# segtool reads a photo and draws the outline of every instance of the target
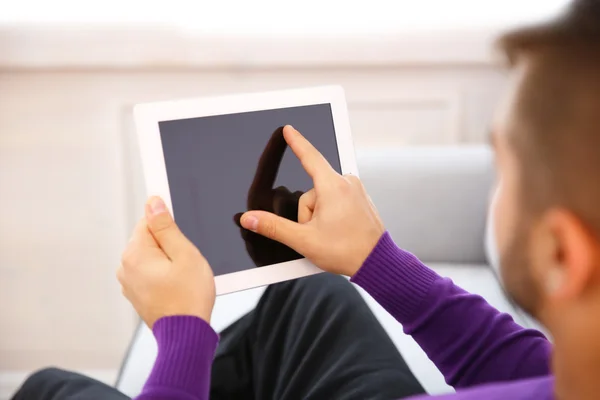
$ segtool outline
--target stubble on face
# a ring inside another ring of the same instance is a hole
[[[495,198],[493,214],[497,246],[499,253],[501,277],[508,294],[516,304],[532,316],[536,317],[540,306],[541,299],[539,286],[534,276],[533,261],[531,256],[532,238],[534,234],[535,218],[528,208],[526,199],[527,193],[526,185],[522,176],[523,163],[519,162],[518,156],[510,139],[512,135],[519,134],[520,127],[515,110],[520,88],[527,75],[527,65],[513,71],[507,91],[497,110],[492,140],[494,146],[499,180]]]

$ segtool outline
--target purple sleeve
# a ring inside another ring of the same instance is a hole
[[[156,400],[160,399],[183,400],[209,400],[211,367],[218,341],[218,336],[208,323],[199,318],[190,316],[172,316],[162,318],[154,324],[153,330],[158,346],[158,355],[151,373],[140,395],[134,399],[141,400]]]
[[[485,383],[522,379],[550,374],[550,358],[551,344],[542,334],[534,330],[525,329],[516,324],[508,314],[501,313],[488,304],[482,297],[468,293],[453,284],[451,280],[441,277],[421,263],[415,256],[398,248],[386,232],[352,281],[363,288],[402,324],[405,332],[413,337],[444,375],[447,383],[457,389]]]

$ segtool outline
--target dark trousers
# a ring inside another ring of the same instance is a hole
[[[283,399],[397,399],[424,392],[423,388],[412,374],[405,362],[360,295],[350,283],[343,278],[326,273],[269,286],[256,308],[222,332],[212,371],[211,400],[235,399],[276,400]],[[12,400],[115,400],[128,398],[114,389],[84,376],[56,369],[46,369],[31,375]]]

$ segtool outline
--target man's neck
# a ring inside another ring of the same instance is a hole
[[[576,400],[598,399],[600,391],[600,310],[593,311],[588,308],[575,311],[571,310],[567,319],[557,323],[551,331],[554,341],[553,369],[556,379],[556,392],[558,399],[563,400],[578,399]]]

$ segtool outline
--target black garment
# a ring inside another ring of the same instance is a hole
[[[119,392],[115,389],[103,383],[79,374],[54,368],[48,368],[37,372],[30,376],[14,396],[12,400],[129,400],[129,397]]]
[[[222,332],[212,371],[211,400],[274,400],[313,399],[317,400],[350,399],[397,399],[425,392],[389,338],[355,288],[343,278],[324,273],[302,279],[271,285],[265,292],[256,308]],[[83,376],[55,369],[47,369],[37,373],[28,379],[12,400],[118,400],[127,398],[114,389]]]

